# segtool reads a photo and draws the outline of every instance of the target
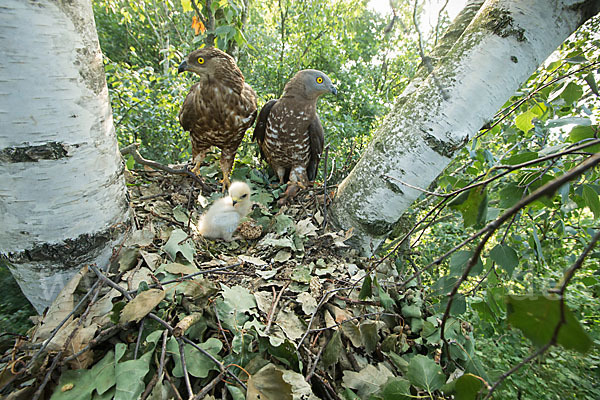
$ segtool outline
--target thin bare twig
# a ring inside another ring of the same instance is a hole
[[[134,159],[134,160],[140,164],[149,166],[153,168],[161,170],[172,174],[181,175],[186,175],[192,178],[195,182],[199,183],[203,190],[208,192],[212,191],[210,187],[192,171],[186,168],[182,169],[176,169],[162,164],[155,161],[146,159],[140,154],[138,149],[139,145],[138,143],[134,143],[123,148],[120,151],[122,155],[130,154]]]
[[[324,293],[312,314],[305,332],[298,342],[296,346],[296,350],[298,350],[310,332],[312,324],[315,318],[318,311],[323,304],[330,299],[331,295],[342,290],[355,289],[356,285],[349,287],[342,287],[333,289],[328,291]]]
[[[194,396],[192,400],[202,400],[223,378],[224,374],[225,373],[221,372],[199,392]]]
[[[595,246],[600,238],[600,231],[595,234],[595,235],[580,256],[570,268],[564,273],[562,285],[557,292],[560,302],[560,319],[557,324],[549,342],[538,350],[523,360],[500,377],[489,390],[484,400],[491,398],[493,393],[503,381],[522,367],[548,350],[549,348],[557,343],[558,335],[561,327],[566,323],[565,310],[565,304],[564,293],[567,286],[577,270],[581,268],[585,259]]]
[[[145,323],[145,318],[143,318],[140,322],[138,332],[137,341],[136,339],[136,344],[134,352],[134,360],[137,360],[137,357],[139,349],[141,342],[142,335]]]
[[[88,291],[77,304],[73,309],[73,310],[66,315],[51,333],[49,337],[44,342],[41,347],[34,355],[28,363],[25,369],[30,369],[33,364],[37,359],[43,352],[62,327],[74,314],[84,303],[87,299],[93,292],[96,288],[100,282],[95,282]]]
[[[327,225],[327,202],[328,198],[327,187],[327,164],[329,152],[329,144],[327,144],[324,153],[325,153],[324,158],[324,170],[323,174],[324,180],[323,189],[324,189],[323,212],[323,223],[322,228],[325,228]]]
[[[60,360],[81,326],[88,316],[92,306],[95,302],[99,294],[102,287],[102,284],[99,283],[95,289],[94,294],[87,307],[83,314],[79,318],[74,328],[67,338],[61,350],[55,355],[52,363],[50,367],[47,371],[45,376],[41,383],[36,390],[31,400],[38,400],[43,393],[45,388],[51,377],[53,372],[58,365]]]
[[[177,337],[176,339],[178,343],[179,347],[180,357],[182,365],[183,376],[188,393],[188,398],[192,398],[194,395],[191,385],[190,379],[189,376],[187,369],[185,354],[184,349],[184,342],[181,337]]]
[[[276,298],[273,303],[269,312],[268,316],[268,320],[264,330],[265,334],[269,333],[272,322],[275,312],[277,305],[279,302],[283,293],[287,288],[290,285],[291,281],[288,281],[281,290]]]

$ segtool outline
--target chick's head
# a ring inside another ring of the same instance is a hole
[[[237,212],[244,216],[248,213],[252,204],[250,200],[251,192],[250,188],[245,182],[235,181],[230,185],[229,192],[229,196],[231,197],[233,205]]]

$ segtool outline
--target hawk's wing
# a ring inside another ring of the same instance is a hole
[[[272,108],[277,101],[277,99],[272,99],[265,104],[262,108],[258,116],[258,120],[253,134],[253,139],[258,143],[261,157],[262,159],[266,160],[266,156],[263,152],[263,145],[265,138],[267,124],[268,118],[270,114]]]
[[[191,88],[186,97],[180,110],[179,115],[179,120],[181,125],[185,131],[192,131],[194,123],[198,120],[198,116],[195,110],[195,105],[194,107],[196,92],[196,88],[199,84],[194,84]]]
[[[324,132],[318,115],[315,114],[315,117],[309,126],[308,130],[310,141],[310,156],[306,170],[307,170],[307,176],[310,181],[314,181],[317,175],[318,167],[324,144]]]

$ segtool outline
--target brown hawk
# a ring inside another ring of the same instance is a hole
[[[223,190],[230,185],[229,177],[237,150],[247,129],[253,125],[257,113],[256,94],[252,88],[245,82],[243,75],[231,56],[215,48],[210,47],[192,51],[179,66],[178,72],[190,71],[198,75],[201,79],[192,86],[186,97],[179,113],[179,121],[185,131],[189,131],[192,145],[193,170],[196,174],[211,145],[221,149],[220,165],[223,175]]]
[[[317,99],[320,95],[329,92],[337,95],[337,90],[333,85],[330,78],[321,71],[310,69],[299,71],[286,85],[280,99],[267,102],[260,111],[253,137],[258,143],[261,155],[273,169],[277,175],[281,185],[287,179],[294,189],[288,189],[288,194],[294,194],[298,186],[303,187],[309,182],[315,179],[324,141],[323,127],[316,112]]]

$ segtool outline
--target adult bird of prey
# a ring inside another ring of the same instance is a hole
[[[200,166],[211,146],[215,146],[221,149],[220,165],[223,175],[223,190],[229,187],[230,183],[229,177],[237,150],[247,129],[253,125],[257,112],[256,93],[245,81],[242,73],[231,56],[213,47],[208,47],[191,52],[179,66],[178,72],[190,71],[198,75],[200,80],[192,86],[184,101],[179,113],[179,121],[185,131],[189,131],[192,145],[193,172],[197,174]]]
[[[323,128],[316,110],[317,101],[319,96],[329,92],[337,95],[337,90],[327,75],[320,71],[312,69],[306,69],[298,72],[286,85],[280,99],[267,102],[260,111],[257,124],[254,131],[253,139],[257,141],[262,158],[266,160],[278,176],[281,185],[288,179],[289,185],[284,200],[293,196],[297,191],[299,187],[306,187],[308,181],[313,181],[317,174],[317,170],[323,148],[324,140]]]

